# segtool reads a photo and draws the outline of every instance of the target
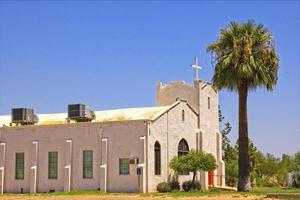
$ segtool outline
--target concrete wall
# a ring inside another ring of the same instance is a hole
[[[3,188],[6,193],[19,193],[22,187],[25,193],[29,192],[33,192],[36,187],[36,192],[47,192],[50,190],[61,191],[69,189],[76,190],[82,189],[91,190],[99,188],[104,189],[104,169],[100,168],[100,164],[106,164],[106,149],[105,144],[101,139],[108,138],[108,160],[107,164],[108,170],[108,183],[107,187],[108,191],[117,191],[130,192],[139,191],[136,172],[136,165],[130,165],[130,175],[119,175],[119,158],[129,158],[138,157],[143,159],[143,154],[144,144],[138,137],[146,135],[147,127],[144,121],[129,121],[131,122],[113,123],[106,123],[102,124],[96,123],[85,123],[60,125],[38,126],[7,127],[0,130],[0,163],[4,170]],[[83,150],[93,150],[93,179],[83,179]],[[48,177],[48,151],[58,151],[58,178],[49,180]],[[15,180],[15,156],[16,152],[25,152],[25,176],[24,180]],[[68,165],[71,165],[71,177],[67,176],[70,170],[64,167]],[[35,180],[35,170],[30,168],[37,164]],[[37,152],[37,157],[34,153]],[[0,178],[2,179],[2,173]]]
[[[169,167],[169,162],[173,157],[178,155],[178,144],[181,139],[185,139],[188,144],[190,149],[196,149],[196,134],[198,126],[197,121],[198,117],[196,113],[191,110],[184,101],[179,104],[159,118],[150,125],[150,133],[148,137],[148,172],[149,182],[148,184],[150,192],[155,191],[157,184],[163,181],[167,181],[169,177],[173,172]],[[154,145],[157,140],[161,146],[161,175],[154,175]],[[191,175],[179,175],[179,181],[182,182],[191,178]],[[185,116],[185,120],[182,122],[182,110],[184,110]]]
[[[204,130],[203,139],[203,149],[201,150],[214,154],[217,158],[217,132],[219,128],[218,115],[218,98],[217,94],[212,88],[209,84],[207,86],[201,89],[200,98],[200,128],[203,132]],[[208,107],[208,96],[210,99],[210,110]]]
[[[177,81],[167,84],[158,83],[156,87],[157,95],[156,94],[157,106],[170,105],[175,102],[176,98],[186,99],[191,106],[199,113],[199,127],[200,131],[198,136],[200,141],[199,149],[205,152],[212,153],[217,160],[218,169],[214,171],[215,176],[214,181],[214,185],[221,185],[220,176],[225,174],[225,168],[224,163],[222,160],[222,145],[220,142],[222,139],[218,132],[219,128],[218,113],[218,92],[214,89],[210,83],[206,83],[199,80],[195,80],[194,85],[190,85],[182,81]],[[205,173],[201,176],[204,182],[203,183],[207,188],[207,173]],[[210,98],[210,107],[208,107],[208,98]],[[221,183],[224,184],[224,181]]]
[[[175,81],[168,84],[158,83],[156,86],[156,102],[157,106],[164,106],[171,105],[175,102],[177,98],[184,99],[188,100],[189,104],[197,111],[198,111],[198,99],[197,88],[194,87],[188,84],[183,81]]]
[[[218,113],[218,94],[213,88],[210,84],[203,84],[199,85],[200,91],[200,121],[199,119],[200,128],[203,132],[202,137],[203,140],[202,145],[202,150],[209,153],[212,153],[215,157],[217,161],[218,168],[214,172],[214,185],[220,185],[220,181],[221,175],[225,175],[225,170],[222,159],[222,143],[220,143],[222,139],[218,132],[219,128]],[[210,107],[208,107],[208,98],[210,98]],[[222,184],[226,182],[224,182],[224,180]]]

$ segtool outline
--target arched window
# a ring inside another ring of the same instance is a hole
[[[178,157],[179,157],[188,153],[189,152],[189,148],[187,143],[185,139],[183,139],[179,142],[178,149]]]
[[[183,139],[179,142],[178,147],[178,157],[185,155],[189,152],[189,148],[188,144],[185,139]],[[179,170],[178,175],[189,175],[189,171],[180,171]]]
[[[155,155],[154,162],[155,160],[154,166],[155,170],[153,171],[155,171],[155,175],[160,175],[161,173],[161,149],[160,145],[158,141],[156,141],[154,147],[154,157]]]
[[[182,110],[182,122],[186,121],[185,120],[185,112],[186,111]]]

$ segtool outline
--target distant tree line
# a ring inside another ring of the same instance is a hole
[[[259,151],[250,138],[249,143],[250,169],[250,178],[251,186],[254,187],[258,186],[260,187],[287,186],[288,182],[288,173],[295,171],[300,171],[300,151],[292,155],[284,155],[280,158],[276,157],[270,153],[264,154],[260,151]],[[223,137],[222,139],[223,147],[223,159],[225,163],[226,184],[230,186],[236,186],[238,179],[238,152],[239,144],[237,140],[235,144],[236,145],[232,145],[228,136],[232,128],[229,122],[224,122],[224,115],[223,117],[220,107],[219,109],[219,121],[223,128],[221,131]],[[294,186],[299,187],[300,185],[297,181],[298,177],[294,176]]]

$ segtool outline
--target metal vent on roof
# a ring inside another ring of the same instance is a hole
[[[94,120],[96,117],[94,111],[91,110],[88,105],[82,104],[69,104],[68,107],[68,118],[74,120],[78,122],[85,122]]]
[[[11,122],[16,124],[27,125],[32,125],[36,123],[38,123],[39,120],[37,115],[34,114],[34,110],[33,109],[25,108],[13,108],[11,112]]]

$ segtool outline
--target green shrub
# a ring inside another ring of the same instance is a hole
[[[178,180],[178,176],[177,175],[173,175],[175,176],[172,176],[172,178],[169,178],[168,182],[171,188],[171,191],[180,191],[180,184]]]
[[[293,187],[300,188],[300,174],[294,174],[293,176],[293,180],[292,185]]]
[[[170,184],[166,182],[162,182],[158,184],[157,187],[157,191],[162,193],[166,192],[170,192],[171,190]]]
[[[192,181],[185,181],[184,183],[183,181],[182,187],[185,192],[187,192],[191,190],[192,188],[192,184],[193,186]]]
[[[260,187],[277,187],[280,185],[276,182],[274,182],[276,181],[269,178],[258,178],[256,181],[257,186]]]
[[[201,185],[199,181],[195,181],[193,188],[193,190],[198,191],[202,190],[201,189]]]
[[[176,180],[171,180],[169,183],[171,190],[172,191],[179,191],[180,189],[180,185],[178,181]]]
[[[201,190],[201,186],[200,182],[196,181],[194,183],[191,181],[185,181],[184,183],[183,181],[182,187],[185,192],[192,191],[197,191]]]

